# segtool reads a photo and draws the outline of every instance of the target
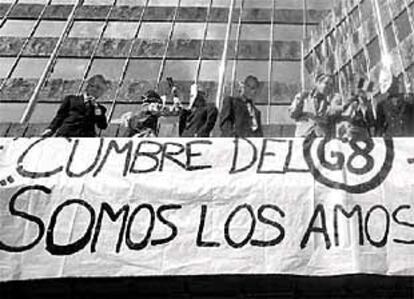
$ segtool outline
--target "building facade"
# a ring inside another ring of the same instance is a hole
[[[111,121],[116,120],[124,113],[135,109],[145,91],[151,88],[158,89],[162,95],[169,92],[166,77],[173,77],[187,99],[191,83],[196,81],[206,90],[210,101],[215,102],[224,48],[228,49],[226,57],[227,66],[224,78],[224,94],[237,94],[237,82],[249,74],[257,76],[262,83],[262,90],[258,100],[264,123],[283,124],[291,122],[287,115],[287,107],[293,95],[301,90],[301,44],[305,22],[309,31],[316,26],[331,7],[332,0],[307,0],[305,16],[303,0],[238,0],[231,6],[232,0],[0,0],[0,118],[2,122],[17,122],[24,118],[32,123],[48,122],[55,112],[64,95],[81,92],[86,79],[95,74],[103,74],[111,83],[110,89],[102,100],[111,113]],[[226,36],[230,14],[232,18],[229,34]]]
[[[399,78],[400,90],[412,93],[414,80],[414,1],[410,0],[353,0],[351,1],[336,1],[335,5],[332,10],[317,27],[311,31],[306,42],[305,61],[307,73],[312,74],[325,71],[335,74],[338,91],[344,94],[351,93],[355,86],[356,76],[365,77],[376,83],[375,93],[379,92],[380,72],[385,68],[389,67],[393,76]]]

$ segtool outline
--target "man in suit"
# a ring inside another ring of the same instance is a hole
[[[404,93],[400,91],[398,79],[394,77],[392,80],[391,85],[385,94],[381,98],[381,100],[377,106],[377,116],[375,130],[376,128],[376,136],[399,137],[409,137],[414,135],[414,98],[412,94]]]
[[[198,89],[197,85],[193,84],[191,88],[190,103],[188,109],[182,109],[180,114],[179,129],[179,133],[181,137],[210,137],[210,134],[214,127],[217,119],[218,114],[218,110],[214,104],[208,103],[206,101],[206,94],[202,91]]]
[[[220,116],[220,126],[222,137],[263,137],[262,125],[261,124],[261,114],[254,104],[255,99],[259,91],[260,84],[258,79],[253,76],[248,76],[241,84],[241,95],[238,97],[226,97],[223,102],[223,105]]]
[[[89,79],[84,93],[80,95],[70,95],[65,97],[56,115],[46,130],[42,134],[43,137],[49,137],[54,135],[57,137],[95,137],[96,135],[95,126],[102,130],[107,128],[108,125],[106,117],[106,108],[102,105],[96,102],[106,91],[108,85],[106,79],[101,75],[95,75]]]

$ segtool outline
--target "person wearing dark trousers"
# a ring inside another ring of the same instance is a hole
[[[192,86],[190,100],[190,104],[188,109],[182,109],[180,114],[179,125],[179,133],[181,137],[210,137],[210,133],[214,128],[218,115],[218,110],[214,104],[208,103],[207,104],[205,92],[197,89],[199,88],[195,85]]]
[[[84,94],[76,95],[67,95],[64,99],[58,110],[56,115],[46,130],[42,134],[43,137],[49,137],[53,136],[60,137],[96,137],[96,133],[95,126],[103,130],[108,127],[106,116],[106,108],[96,101],[104,94],[108,87],[108,83],[102,75],[96,75],[88,79]]]
[[[387,92],[383,95],[382,99],[377,106],[377,118],[375,128],[375,135],[381,137],[385,136],[390,137],[407,137],[414,136],[414,98],[412,94],[401,93],[399,90],[398,82],[397,78],[393,78],[393,82]]]
[[[226,97],[224,100],[220,115],[220,121],[221,137],[242,137],[246,138],[251,137],[263,137],[263,134],[261,122],[261,113],[256,107],[254,103],[255,100],[259,91],[260,84],[258,79],[253,76],[248,76],[241,84],[241,95],[238,97]]]

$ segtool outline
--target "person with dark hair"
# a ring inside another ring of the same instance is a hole
[[[206,98],[206,94],[202,91],[198,89],[197,85],[193,84],[191,88],[190,103],[188,109],[182,109],[180,114],[179,125],[179,135],[182,137],[210,137],[210,134],[214,127],[217,119],[218,114],[218,110],[214,104],[207,103]]]
[[[158,120],[161,115],[162,104],[162,100],[160,96],[157,92],[153,90],[149,90],[142,98],[143,102],[140,111],[134,114],[130,113],[126,115],[124,121],[127,128],[123,137],[156,137],[158,134]]]
[[[377,106],[377,118],[375,128],[375,136],[402,137],[406,137],[413,136],[414,132],[414,118],[413,95],[401,93],[399,90],[398,82],[397,78],[393,78],[391,86]]]
[[[375,120],[374,113],[372,108],[372,104],[369,99],[367,95],[363,90],[359,90],[358,92],[354,94],[344,103],[342,103],[342,112],[339,118],[337,126],[337,138],[347,141],[354,139],[365,139],[371,137],[370,128],[375,124]]]
[[[261,122],[261,113],[256,107],[254,103],[259,91],[260,83],[256,77],[250,75],[240,84],[241,90],[241,95],[238,97],[233,97],[229,96],[224,99],[220,115],[220,126],[222,137],[263,137],[263,134]]]
[[[321,74],[316,77],[315,84],[315,88],[310,92],[303,92],[296,95],[289,109],[290,117],[296,121],[296,128],[295,137],[306,137],[310,136],[321,137],[333,137],[335,134],[335,116],[341,113],[341,108],[333,109],[337,106],[331,104],[332,101],[338,101],[339,95],[335,95],[333,100],[330,97],[333,87],[332,76],[325,74]]]
[[[108,83],[102,75],[95,75],[88,80],[84,93],[79,95],[70,95],[65,97],[56,114],[49,126],[42,134],[43,137],[50,137],[54,135],[57,137],[95,137],[96,135],[95,126],[102,130],[106,129],[108,125],[106,117],[106,108],[96,101],[107,91]]]

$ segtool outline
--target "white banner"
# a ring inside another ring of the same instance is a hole
[[[230,274],[273,274],[330,275],[365,273],[392,275],[414,275],[414,195],[413,190],[414,140],[406,139],[386,140],[380,139],[346,143],[337,140],[327,141],[319,139],[92,139],[0,139],[0,281],[46,278],[77,277]]]

